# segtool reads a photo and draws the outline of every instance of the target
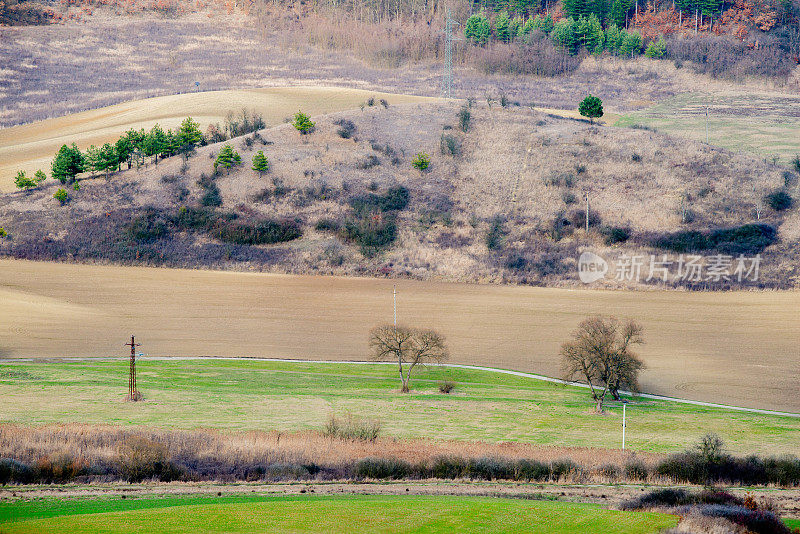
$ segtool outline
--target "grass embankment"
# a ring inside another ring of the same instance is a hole
[[[112,361],[4,363],[0,368],[0,421],[29,425],[72,422],[178,428],[214,428],[232,430],[321,430],[330,414],[380,419],[383,436],[496,442],[517,441],[541,445],[619,448],[621,444],[621,409],[610,405],[606,416],[593,415],[588,391],[504,374],[453,368],[418,369],[411,394],[400,394],[394,365],[290,363],[243,360],[143,360],[138,363],[138,384],[146,399],[144,403],[122,403],[127,384],[127,360]],[[693,445],[703,433],[718,432],[731,452],[754,454],[796,453],[800,435],[800,419],[744,413],[661,401],[634,399],[627,409],[627,448],[637,451],[658,452],[680,451]],[[458,384],[452,394],[439,393],[438,384],[446,379]]]
[[[597,505],[540,501],[469,497],[397,496],[233,496],[219,498],[197,497],[178,497],[127,499],[65,500],[53,499],[0,505],[0,521],[3,533],[48,532],[94,533],[135,532],[140,533],[203,532],[347,532],[356,524],[361,532],[484,532],[490,530],[502,532],[563,533],[648,533],[675,526],[677,517],[656,513],[609,511]]]

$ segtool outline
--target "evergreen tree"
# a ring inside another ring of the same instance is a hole
[[[117,169],[119,164],[119,158],[115,147],[108,143],[106,143],[97,150],[96,161],[96,165],[95,169],[101,172],[104,172],[108,179],[109,173]]]
[[[27,177],[26,173],[20,170],[15,177],[14,182],[17,188],[27,190],[36,187],[38,184],[34,179]]]
[[[646,47],[645,56],[649,58],[661,59],[665,56],[666,52],[666,43],[662,35],[657,41],[651,41],[647,48]]]
[[[522,28],[524,24],[522,17],[518,16],[511,20],[510,27],[509,27],[511,39],[512,40],[521,35],[522,35]]]
[[[538,14],[534,17],[528,19],[525,23],[522,28],[522,35],[529,35],[534,29],[539,30],[541,29],[542,19]]]
[[[118,139],[114,145],[117,155],[118,166],[116,170],[120,170],[122,162],[127,162],[129,170],[131,166],[131,161],[130,159],[135,147],[130,137],[126,134]]]
[[[579,104],[579,111],[581,115],[590,118],[590,124],[596,118],[602,117],[604,113],[601,100],[597,97],[589,95]]]
[[[165,134],[165,142],[161,154],[163,158],[169,157],[176,154],[180,148],[180,141],[179,137],[178,132],[173,132],[170,128]]]
[[[260,176],[269,171],[269,164],[268,160],[260,149],[253,158],[253,162],[252,169],[258,172]]]
[[[187,117],[182,123],[176,134],[177,146],[177,151],[181,153],[186,160],[195,151],[195,147],[201,144],[203,140],[203,136],[198,123],[194,121],[191,117]]]
[[[605,48],[615,55],[619,54],[619,50],[621,42],[621,31],[615,23],[613,23],[605,30]]]
[[[100,158],[99,149],[92,144],[87,150],[85,156],[86,167],[86,171],[93,173],[99,170],[100,164]]]
[[[482,13],[478,14],[474,14],[468,18],[465,27],[465,37],[475,45],[484,46],[488,41],[491,30],[491,26],[487,17]]]
[[[39,185],[47,179],[46,174],[40,169],[39,168],[34,175],[34,179],[37,185]]]
[[[554,22],[551,15],[548,13],[545,17],[542,22],[541,29],[546,35],[552,32],[554,28]]]
[[[294,116],[293,125],[302,135],[310,134],[315,128],[315,123],[311,121],[309,116],[299,111]]]
[[[495,38],[499,41],[504,42],[508,42],[511,40],[510,25],[510,21],[508,15],[506,11],[502,11],[495,19]]]
[[[626,24],[626,17],[627,13],[630,8],[630,2],[627,0],[614,0],[611,9],[609,16],[609,20],[619,28],[624,28]]]
[[[620,45],[620,55],[627,57],[632,57],[640,52],[642,44],[641,35],[636,31],[631,32],[626,32],[626,33]]]
[[[580,17],[576,24],[576,31],[581,45],[585,47],[587,51],[593,54],[601,54],[605,43],[604,34],[600,23],[596,15],[593,14],[587,17]]]
[[[577,52],[579,45],[579,40],[576,31],[576,23],[571,17],[569,18],[560,20],[554,27],[551,34],[552,39],[556,45],[566,50],[571,54],[575,54]]]
[[[202,133],[200,129],[199,124],[190,117],[183,120],[177,134],[181,145],[189,145],[196,146],[200,144],[203,138]]]
[[[241,163],[241,156],[230,146],[232,145],[226,143],[220,151],[214,163],[214,170],[217,171],[219,166],[224,167],[228,172],[231,167]]]
[[[59,180],[62,184],[74,181],[76,175],[85,171],[86,167],[85,158],[74,143],[72,146],[62,145],[51,164],[51,173],[54,179]]]
[[[567,17],[577,20],[579,17],[588,15],[589,11],[586,0],[562,0],[562,7],[564,12]]]
[[[154,163],[158,163],[159,156],[163,151],[167,143],[167,136],[161,127],[156,123],[144,137],[142,141],[143,155],[154,158]]]

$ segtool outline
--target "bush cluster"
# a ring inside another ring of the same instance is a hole
[[[651,246],[679,253],[693,253],[714,250],[722,253],[734,255],[741,254],[756,254],[777,241],[777,231],[773,226],[766,224],[748,224],[737,227],[713,230],[709,232],[702,232],[693,230],[662,234],[655,237],[651,240]]]

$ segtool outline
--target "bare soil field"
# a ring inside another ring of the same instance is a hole
[[[244,109],[261,114],[267,127],[276,126],[302,108],[307,113],[317,115],[356,108],[368,98],[385,99],[391,104],[432,101],[436,99],[332,87],[291,87],[187,93],[134,101],[23,125],[0,129],[0,192],[14,190],[13,178],[20,169],[31,175],[39,168],[49,174],[51,160],[61,145],[76,143],[83,151],[91,145],[100,146],[104,143],[113,143],[128,129],[150,129],[156,122],[165,129],[176,128],[185,117],[192,116],[205,132],[208,124],[223,124],[228,113],[238,113]]]
[[[143,352],[152,356],[254,356],[330,360],[364,360],[367,356],[367,333],[372,326],[392,319],[392,284],[397,284],[399,322],[437,328],[449,339],[454,362],[492,366],[559,376],[558,348],[580,321],[590,313],[610,313],[642,321],[647,343],[640,351],[647,366],[641,381],[644,391],[706,401],[796,412],[800,411],[800,400],[792,394],[800,368],[797,352],[800,335],[796,323],[800,292],[742,292],[722,293],[575,291],[566,289],[472,285],[402,280],[278,275],[42,263],[2,260],[0,264],[0,348],[3,357],[61,357],[124,356],[123,341],[132,333],[140,337]]]

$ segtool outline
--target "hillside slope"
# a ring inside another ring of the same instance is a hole
[[[201,147],[183,170],[181,157],[103,178],[85,179],[63,208],[52,197],[55,186],[0,197],[1,224],[11,236],[0,241],[0,253],[18,258],[114,262],[304,273],[405,276],[413,278],[554,285],[579,283],[575,259],[588,249],[609,261],[608,276],[593,285],[615,287],[648,284],[717,289],[727,287],[795,287],[800,219],[795,208],[777,212],[764,204],[764,195],[785,190],[794,195],[798,175],[752,157],[642,129],[599,127],[580,121],[551,116],[523,107],[473,105],[468,132],[459,131],[460,102],[434,102],[373,107],[316,117],[316,132],[303,137],[287,123],[229,143],[241,153],[244,164],[214,178],[211,171],[220,144]],[[762,258],[757,279],[743,280],[680,279],[674,271],[681,254],[752,256],[760,252]],[[667,254],[675,263],[666,283],[658,277],[645,281],[650,254]],[[631,255],[641,255],[643,276],[614,280],[616,267]],[[261,177],[249,168],[255,150],[263,150],[270,162],[270,172]],[[430,153],[432,164],[424,173],[412,167],[411,161],[418,152]],[[222,200],[219,207],[199,205],[211,193]],[[590,200],[590,230],[585,232],[585,196]]]
[[[405,95],[397,95],[344,88],[302,86],[186,93],[134,101],[8,128],[0,129],[0,191],[13,191],[13,178],[20,169],[31,175],[39,168],[49,173],[51,159],[61,145],[75,143],[83,150],[92,145],[99,146],[107,142],[113,143],[128,129],[150,128],[156,122],[165,129],[177,127],[187,115],[198,121],[204,131],[211,123],[223,123],[228,113],[238,113],[243,109],[260,114],[267,126],[280,124],[302,107],[307,112],[318,114],[355,108],[369,97],[383,98],[392,103],[422,102],[435,99]]]

